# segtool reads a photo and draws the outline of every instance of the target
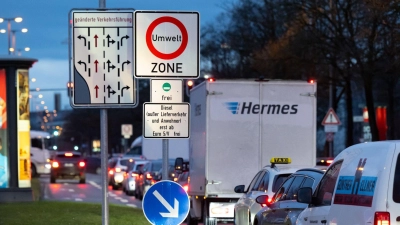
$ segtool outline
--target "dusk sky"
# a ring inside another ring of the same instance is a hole
[[[23,17],[22,23],[11,22],[11,29],[15,31],[16,42],[17,55],[20,49],[20,54],[25,57],[37,59],[38,61],[30,70],[30,78],[36,78],[36,82],[30,82],[30,89],[39,88],[43,89],[58,88],[61,90],[55,91],[46,91],[39,93],[44,95],[43,99],[49,110],[54,110],[54,93],[61,93],[62,97],[61,109],[70,109],[69,100],[67,96],[66,85],[69,79],[68,42],[68,16],[71,9],[94,9],[99,7],[99,0],[70,0],[66,1],[56,0],[3,0],[0,9],[0,18],[8,18]],[[106,0],[106,9],[123,9],[132,8],[136,10],[156,10],[179,11],[195,11],[200,13],[200,26],[214,22],[219,14],[224,11],[224,5],[228,4],[234,0],[231,0],[135,0]],[[7,33],[0,33],[0,55],[8,55],[8,37]],[[38,93],[36,93],[31,101],[31,110],[35,111],[35,106],[41,106],[37,97]],[[7,21],[0,23],[0,29],[7,29]],[[25,33],[20,32],[22,28],[27,28],[29,32]],[[24,51],[24,47],[30,47],[29,53]],[[39,110],[43,110],[42,106]]]

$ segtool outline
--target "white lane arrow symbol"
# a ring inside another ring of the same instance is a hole
[[[160,213],[161,216],[166,217],[172,217],[176,218],[178,217],[179,203],[177,199],[175,197],[174,200],[174,208],[163,198],[157,190],[156,189],[153,193],[153,194],[163,205],[169,212],[170,213]]]

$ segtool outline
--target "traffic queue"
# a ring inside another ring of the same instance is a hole
[[[382,141],[378,142],[362,143],[347,148],[334,158],[330,159],[320,158],[317,162],[315,167],[303,167],[296,165],[290,165],[292,158],[271,158],[270,163],[257,172],[249,184],[241,184],[234,187],[234,191],[242,195],[233,207],[234,215],[234,224],[244,225],[251,224],[257,225],[282,224],[298,224],[302,225],[315,224],[354,224],[393,225],[400,223],[400,141]],[[128,195],[132,195],[141,200],[151,185],[161,180],[162,160],[147,160],[143,157],[114,157],[109,160],[109,177],[110,185],[117,186]],[[177,182],[187,191],[190,180],[189,161],[178,158],[169,160],[170,167],[168,179]],[[118,168],[125,164],[125,168],[120,169],[123,173],[119,187],[115,182],[119,181]],[[195,221],[188,215],[187,224],[196,224],[202,220]],[[212,208],[219,213],[228,213],[222,208]]]

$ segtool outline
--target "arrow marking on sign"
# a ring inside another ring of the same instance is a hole
[[[122,71],[124,71],[124,64],[125,64],[129,65],[130,63],[130,61],[128,60],[122,63]]]
[[[108,92],[108,98],[110,98],[110,94],[114,94],[113,95],[116,93],[114,90],[111,90],[111,86],[109,85],[107,86]]]
[[[95,47],[97,47],[97,42],[98,38],[97,34],[94,36],[95,40]]]
[[[123,45],[123,41],[124,37],[126,39],[130,38],[128,37],[130,36],[126,35],[122,37],[121,40],[121,48]]]
[[[111,61],[109,59],[107,62],[108,70],[108,72],[110,72],[110,68],[113,69],[115,69],[115,66],[113,65],[110,66]]]
[[[109,35],[107,35],[107,40],[108,44],[107,42],[109,48],[110,46],[110,42],[113,44],[116,42],[113,40],[110,41],[111,36]]]
[[[97,74],[98,70],[98,61],[96,60],[94,61],[95,67],[95,71]]]
[[[85,63],[80,60],[79,62],[78,60],[78,63],[79,65],[84,64],[85,72],[86,70],[86,63]]]
[[[123,97],[123,93],[124,89],[130,90],[129,89],[131,88],[128,86],[124,87],[121,89],[121,97]]]
[[[84,46],[86,46],[86,38],[80,35],[79,34],[78,39],[82,39],[83,37],[84,41]]]
[[[153,194],[163,205],[169,212],[170,213],[161,213],[159,214],[163,217],[170,217],[177,218],[178,216],[179,206],[179,202],[175,197],[174,200],[174,205],[173,209],[172,207],[161,195],[156,189],[153,193]]]
[[[96,84],[95,88],[96,92],[96,98],[98,98],[98,90],[99,88]]]

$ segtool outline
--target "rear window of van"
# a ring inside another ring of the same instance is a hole
[[[399,192],[400,186],[400,153],[397,158],[396,168],[395,171],[394,178],[393,195],[393,201],[397,203],[400,203],[400,190]]]

